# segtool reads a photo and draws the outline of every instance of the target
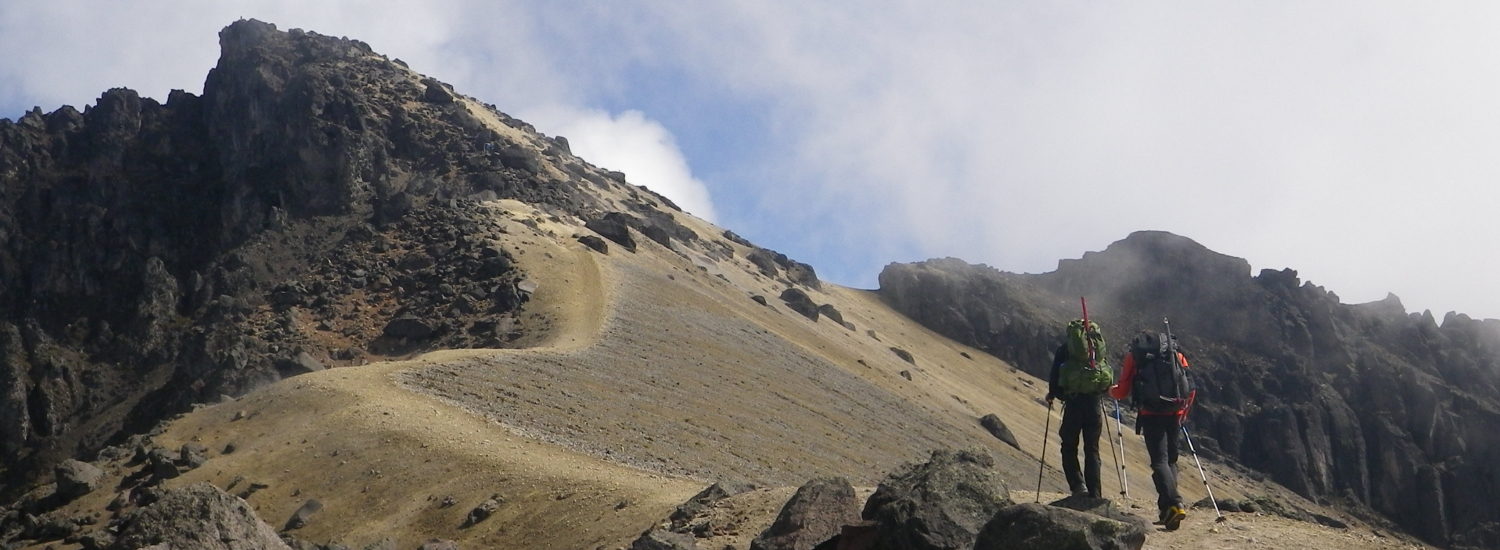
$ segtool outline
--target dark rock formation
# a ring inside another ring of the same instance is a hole
[[[611,212],[600,218],[588,221],[585,227],[614,242],[626,250],[633,253],[636,251],[636,244],[629,230],[632,224],[630,216],[623,213]]]
[[[1011,504],[1008,488],[995,468],[993,458],[982,450],[964,451],[937,450],[933,452],[929,461],[921,464],[909,464],[887,476],[867,502],[861,514],[863,519],[876,521],[879,525],[876,549],[927,550],[970,548],[983,525],[1000,509]]]
[[[608,254],[608,244],[602,239],[593,235],[578,235],[576,238],[580,243],[601,254]]]
[[[1113,501],[1103,498],[1093,498],[1086,495],[1074,495],[1049,503],[1048,505],[1091,514],[1108,519],[1134,525],[1143,533],[1151,530],[1151,523],[1146,519],[1124,511],[1117,507]]]
[[[820,315],[819,306],[802,290],[795,288],[788,288],[781,293],[780,298],[789,308],[813,321],[817,321]]]
[[[951,259],[888,266],[880,276],[880,296],[894,308],[940,334],[988,352],[1042,378],[1080,295],[1089,298],[1090,312],[1105,328],[1111,349],[1124,350],[1137,329],[1159,330],[1165,316],[1188,354],[1198,386],[1194,440],[1207,455],[1233,458],[1308,498],[1380,513],[1430,542],[1500,548],[1500,489],[1487,481],[1500,478],[1500,376],[1500,320],[1478,320],[1450,312],[1440,324],[1431,314],[1408,314],[1397,298],[1359,305],[1342,304],[1335,294],[1299,280],[1294,270],[1264,270],[1252,277],[1248,262],[1213,252],[1188,239],[1161,232],[1140,232],[1077,260],[1063,260],[1056,271],[1037,275],[1012,274]]]
[[[55,493],[62,502],[67,502],[90,493],[99,487],[104,471],[88,463],[70,459],[62,462],[55,469],[56,488]]]
[[[693,536],[658,528],[654,528],[645,532],[631,544],[631,550],[695,550],[699,548]]]
[[[840,311],[836,307],[831,304],[823,304],[818,306],[818,310],[821,315],[828,318],[841,325],[845,325],[845,322]]]
[[[111,549],[130,550],[164,543],[172,548],[194,548],[208,550],[289,550],[271,527],[261,520],[245,502],[206,483],[200,483],[164,492],[156,502],[126,518]]]
[[[1011,506],[999,511],[983,528],[973,546],[974,550],[1138,550],[1145,544],[1146,534],[1138,525],[1120,522],[1064,508],[1028,503]]]
[[[757,247],[747,242],[743,244],[754,248],[747,256],[747,260],[756,266],[762,274],[768,277],[776,278],[784,272],[787,284],[797,284],[814,289],[821,289],[820,283],[814,270],[810,265],[792,260],[785,255],[771,250]]]
[[[980,424],[990,433],[998,439],[1019,450],[1021,449],[1015,437],[1002,420],[995,414],[992,413],[980,418]]]
[[[782,508],[774,522],[751,542],[750,550],[810,550],[838,534],[844,525],[860,522],[860,507],[853,487],[846,478],[824,478],[810,481],[802,486]]]
[[[174,90],[163,104],[125,89],[110,90],[81,112],[67,105],[49,114],[37,109],[14,121],[0,119],[0,473],[0,492],[40,480],[60,459],[89,454],[125,433],[146,431],[164,417],[223,395],[236,396],[287,376],[444,347],[502,347],[520,335],[517,312],[527,298],[507,252],[493,244],[504,229],[491,211],[466,197],[518,199],[560,216],[596,220],[607,210],[597,191],[606,188],[628,193],[630,218],[681,243],[696,241],[660,197],[573,157],[525,123],[463,97],[441,82],[413,79],[411,71],[358,42],[245,20],[220,32],[221,58],[205,82],[202,96]],[[481,124],[480,108],[524,137],[514,138]]]

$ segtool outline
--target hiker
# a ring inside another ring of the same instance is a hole
[[[1087,495],[1092,498],[1101,498],[1099,438],[1104,426],[1099,399],[1111,385],[1114,374],[1104,362],[1104,342],[1096,323],[1076,320],[1069,323],[1067,341],[1056,350],[1049,378],[1049,389],[1046,399],[1050,410],[1053,399],[1063,400],[1063,415],[1058,434],[1060,438],[1063,471],[1072,495]],[[1078,455],[1080,436],[1083,444],[1084,461],[1081,476]]]
[[[1142,435],[1148,452],[1154,485],[1158,495],[1159,523],[1169,531],[1175,531],[1186,516],[1186,508],[1177,489],[1178,432],[1195,395],[1187,375],[1188,362],[1177,347],[1174,339],[1166,334],[1143,332],[1135,337],[1124,360],[1119,383],[1109,391],[1112,398],[1122,400],[1132,396],[1138,411],[1136,433]]]

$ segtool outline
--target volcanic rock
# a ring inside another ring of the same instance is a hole
[[[1048,505],[1091,514],[1108,519],[1135,525],[1141,532],[1147,532],[1151,530],[1151,524],[1148,520],[1121,510],[1113,501],[1103,498],[1095,498],[1084,495],[1074,495],[1049,503]]]
[[[631,544],[631,550],[695,550],[699,548],[693,536],[657,528],[653,528],[644,533]]]
[[[866,503],[861,515],[863,519],[875,521],[879,524],[877,550],[930,550],[968,548],[987,521],[1000,509],[1011,504],[1008,488],[995,467],[993,458],[983,450],[936,450],[927,463],[906,465],[886,477]]]
[[[1146,534],[1138,525],[1120,522],[1064,508],[1028,503],[1010,506],[999,511],[984,525],[973,546],[975,550],[1138,550],[1145,544]]]
[[[636,252],[636,244],[629,228],[635,223],[629,215],[611,211],[600,218],[588,221],[585,227],[612,241],[632,253]]]
[[[88,463],[70,459],[62,462],[55,468],[56,488],[56,494],[63,502],[67,502],[87,494],[98,488],[104,471]]]
[[[758,535],[750,544],[750,550],[809,550],[840,533],[842,526],[860,521],[860,508],[854,489],[846,478],[821,478],[804,483],[783,507],[772,525]]]
[[[218,489],[207,483],[199,483],[167,491],[156,502],[125,519],[112,549],[129,550],[162,543],[172,548],[191,548],[207,550],[289,550],[271,527],[261,520],[245,502]]]
[[[781,293],[780,298],[791,309],[813,321],[817,321],[820,314],[818,305],[802,290],[795,288],[788,288]]]
[[[1021,449],[1015,437],[1002,420],[996,414],[992,413],[980,418],[980,424],[988,431],[998,439],[1019,450]]]
[[[299,529],[305,526],[312,516],[323,509],[323,504],[319,501],[315,499],[309,499],[302,504],[292,515],[287,521],[283,530],[292,530]]]

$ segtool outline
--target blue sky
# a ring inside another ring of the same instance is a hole
[[[183,0],[0,2],[0,117],[14,118],[32,106],[87,105],[107,87],[127,86],[161,99],[172,87],[197,91],[217,56],[216,31],[239,16],[356,39],[575,144],[576,151],[759,243],[814,265],[825,280],[868,289],[885,263],[952,256],[1017,272],[1041,272],[1142,229],[1167,229],[1264,268],[1292,267],[1353,303],[1399,294],[1409,309],[1500,317],[1500,295],[1490,282],[1500,270],[1500,223],[1500,32],[1500,7],[1488,3],[1332,2],[1053,2],[1049,3],[720,1],[554,2],[517,0],[188,2]]]

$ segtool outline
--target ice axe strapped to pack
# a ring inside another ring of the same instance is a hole
[[[1088,320],[1086,303],[1084,303],[1084,318],[1070,321],[1067,327],[1066,359],[1059,373],[1059,382],[1066,395],[1101,395],[1114,384],[1114,374],[1105,360],[1105,342],[1098,324]]]

